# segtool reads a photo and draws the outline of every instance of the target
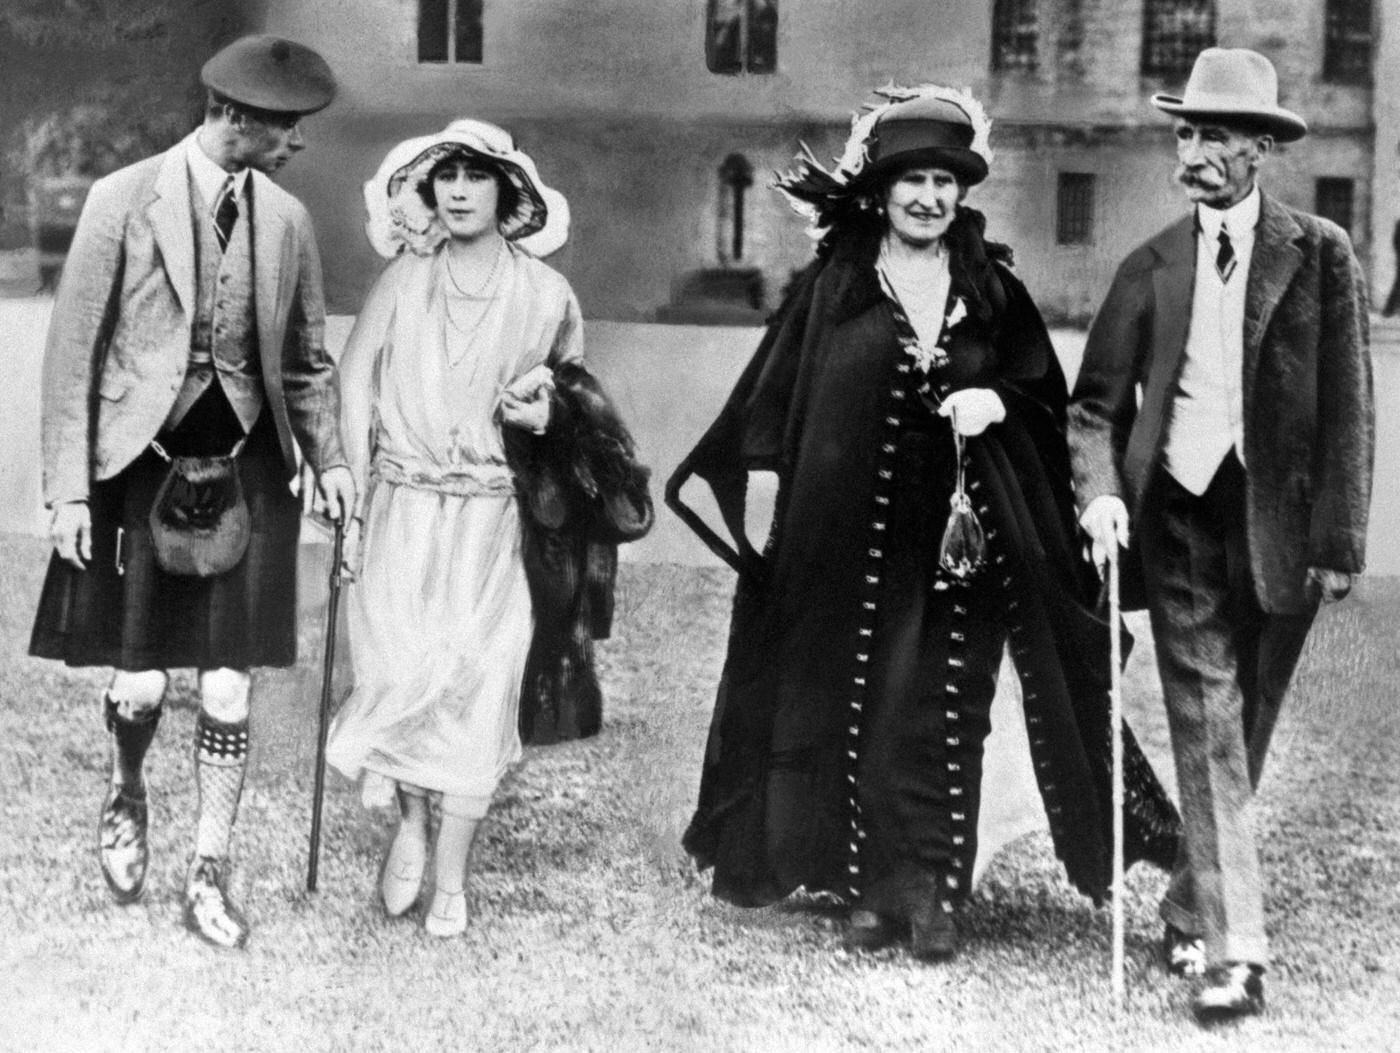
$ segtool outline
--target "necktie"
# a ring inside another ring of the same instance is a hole
[[[1215,265],[1218,273],[1223,283],[1227,283],[1235,269],[1237,261],[1234,249],[1227,230],[1222,222],[1219,237],[1219,248],[1216,258]]]
[[[238,216],[239,209],[235,195],[233,178],[229,177],[220,194],[214,217],[216,235],[221,251],[225,251]]]

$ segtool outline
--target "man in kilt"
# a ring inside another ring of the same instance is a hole
[[[110,891],[120,904],[142,895],[149,857],[147,795],[141,766],[158,724],[170,667],[199,670],[200,708],[196,723],[197,830],[183,895],[185,926],[213,945],[243,946],[249,926],[227,893],[228,849],[247,765],[250,667],[292,665],[296,656],[296,554],[301,508],[290,487],[298,448],[317,475],[316,498],[338,520],[353,506],[354,486],[337,437],[338,397],[335,369],[323,346],[324,310],[320,263],[305,207],[267,178],[304,146],[298,119],[331,103],[336,82],[321,55],[290,41],[257,35],[237,40],[210,59],[201,72],[208,95],[203,125],[167,151],[95,182],[83,210],[56,297],[43,366],[43,481],[54,549],[31,640],[31,653],[75,665],[115,667],[102,703],[111,746],[111,774],[99,821],[99,861]],[[193,463],[223,465],[224,484],[210,489],[203,475],[166,479],[173,469]],[[160,491],[175,495],[173,515],[151,516]]]

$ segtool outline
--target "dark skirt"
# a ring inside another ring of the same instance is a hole
[[[880,528],[852,508],[839,517],[848,534],[823,533],[823,544],[792,556],[802,539],[780,538],[769,548],[775,576],[741,575],[696,814],[683,840],[702,868],[714,866],[714,894],[743,907],[769,904],[798,888],[829,892],[895,920],[931,903],[951,912],[967,897],[976,857],[983,751],[1003,648],[1009,646],[1019,678],[1031,755],[1055,848],[1075,886],[1099,902],[1108,891],[1112,826],[1106,624],[1081,604],[1087,585],[1067,577],[1077,539],[1056,530],[1063,516],[1033,471],[1038,453],[1019,432],[987,437],[969,452],[968,490],[986,532],[989,562],[966,586],[946,582],[935,565],[952,489],[952,440],[927,423],[901,429],[890,450],[887,517]],[[1178,846],[1179,820],[1125,725],[1127,865],[1145,858],[1169,870]],[[869,575],[851,536],[882,558]],[[779,493],[780,522],[793,523]],[[852,584],[845,568],[854,567],[864,585]]]
[[[899,442],[878,606],[880,614],[874,634],[857,772],[861,833],[858,849],[862,906],[889,917],[906,918],[917,906],[937,900],[956,906],[967,894],[976,854],[983,748],[1005,640],[1003,588],[990,570],[982,570],[966,585],[954,583],[937,569],[938,544],[948,513],[951,441],[916,431],[906,431]]]
[[[204,579],[166,574],[156,561],[148,518],[168,465],[150,448],[115,477],[96,483],[91,494],[92,558],[84,572],[53,556],[42,591],[30,645],[31,655],[62,660],[72,666],[110,666],[131,672],[149,669],[290,666],[296,659],[296,563],[301,505],[290,489],[270,413],[263,411],[236,462],[253,526],[248,550],[239,564],[224,574]],[[197,456],[227,453],[243,432],[217,383],[198,400],[176,429],[159,437],[169,454]]]

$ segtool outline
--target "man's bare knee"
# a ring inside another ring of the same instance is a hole
[[[199,684],[202,708],[209,716],[226,723],[236,723],[247,719],[249,712],[250,675],[246,671],[221,668],[201,671],[199,675]]]
[[[116,706],[119,714],[128,719],[134,719],[146,714],[160,706],[167,686],[168,676],[164,670],[127,671],[117,670],[114,675],[107,695]]]

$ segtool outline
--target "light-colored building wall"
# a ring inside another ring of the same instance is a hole
[[[981,0],[891,0],[859,4],[838,0],[788,0],[780,5],[779,72],[771,76],[729,77],[709,74],[704,67],[704,0],[485,0],[483,62],[479,65],[420,65],[416,60],[416,1],[409,0],[277,0],[266,5],[267,30],[312,43],[330,60],[344,86],[338,110],[405,114],[470,110],[509,120],[545,115],[655,117],[662,120],[786,121],[816,119],[842,120],[871,86],[916,75],[967,85],[985,76],[990,46],[990,5]]]
[[[1383,305],[1398,278],[1397,271],[1400,266],[1393,234],[1400,222],[1400,4],[1395,0],[1385,0],[1382,17],[1378,19],[1374,95],[1373,175],[1372,182],[1371,251],[1374,305]]]
[[[574,207],[574,231],[569,247],[551,261],[570,277],[590,318],[652,320],[688,273],[736,263],[762,270],[769,309],[792,271],[811,256],[801,220],[765,185],[806,140],[823,161],[840,149],[853,110],[875,85],[933,80],[974,89],[995,118],[993,174],[969,201],[989,214],[991,235],[1014,245],[1022,274],[1051,318],[1083,321],[1102,297],[1118,259],[1184,209],[1173,182],[1169,123],[1149,102],[1152,92],[1183,87],[1139,75],[1144,0],[1042,0],[1041,60],[1036,72],[995,74],[990,71],[992,3],[969,0],[889,0],[858,5],[845,0],[790,0],[780,5],[778,74],[720,77],[704,69],[704,0],[617,0],[588,4],[543,0],[486,0],[483,64],[426,65],[416,62],[416,0],[282,0],[266,5],[266,29],[308,42],[326,54],[344,86],[336,106],[306,122],[314,145],[282,178],[311,207],[321,234],[332,307],[355,311],[379,264],[363,238],[359,188],[395,141],[439,128],[456,115],[475,115],[507,125]],[[1384,277],[1388,252],[1374,251],[1398,216],[1385,201],[1378,206],[1379,240],[1372,237],[1372,197],[1394,197],[1394,179],[1376,160],[1372,90],[1323,83],[1323,0],[1218,0],[1217,29],[1221,44],[1255,47],[1271,56],[1280,71],[1282,102],[1308,117],[1313,134],[1272,158],[1265,185],[1290,204],[1312,210],[1317,177],[1338,176],[1355,180],[1354,238],[1364,259]],[[1055,243],[1055,189],[1061,170],[1097,175],[1093,243],[1066,247]],[[719,165],[732,152],[745,156],[758,177],[746,200],[746,258],[725,260]]]

